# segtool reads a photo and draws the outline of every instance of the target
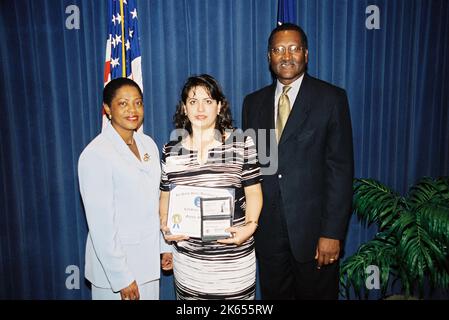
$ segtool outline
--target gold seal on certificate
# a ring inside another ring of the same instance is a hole
[[[214,188],[177,185],[172,188],[170,192],[168,215],[168,226],[172,234],[177,235],[185,235],[191,237],[201,238],[206,241],[229,237],[229,233],[223,231],[232,225],[234,209],[234,189],[222,188]]]
[[[172,222],[173,228],[179,228],[179,224],[180,224],[182,220],[182,216],[179,214],[174,214],[172,217]]]

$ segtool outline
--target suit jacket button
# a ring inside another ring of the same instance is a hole
[[[278,178],[281,179],[282,179],[282,174],[278,174]]]

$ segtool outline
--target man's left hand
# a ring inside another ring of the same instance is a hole
[[[323,265],[327,265],[338,261],[340,250],[340,240],[333,239],[329,238],[320,237],[317,246],[315,260],[317,260],[317,268],[320,269]]]

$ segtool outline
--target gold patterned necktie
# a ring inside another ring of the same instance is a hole
[[[287,94],[288,92],[291,88],[290,86],[283,86],[283,91],[279,99],[278,106],[278,110],[276,128],[277,139],[279,143],[279,141],[288,118],[290,111],[290,103],[289,98]]]

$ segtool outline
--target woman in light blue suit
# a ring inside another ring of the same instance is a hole
[[[85,277],[92,283],[92,299],[115,299],[130,300],[159,298],[160,262],[164,270],[169,270],[172,266],[170,249],[161,236],[158,212],[160,171],[159,153],[156,145],[150,137],[135,131],[142,125],[144,112],[142,94],[138,85],[130,79],[120,78],[112,80],[103,90],[103,105],[110,122],[104,129],[84,150],[80,156],[78,167],[80,190],[84,205],[89,229],[86,247]]]

